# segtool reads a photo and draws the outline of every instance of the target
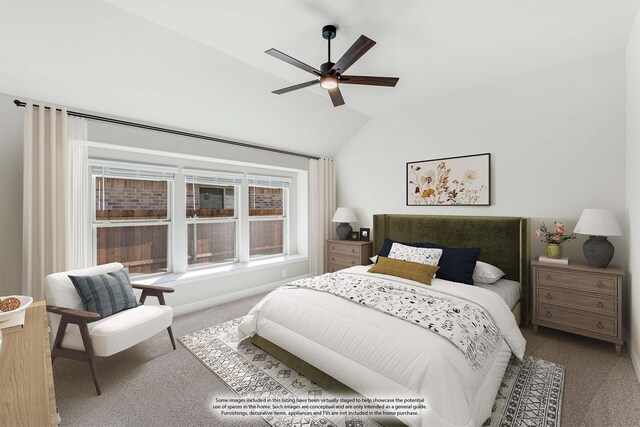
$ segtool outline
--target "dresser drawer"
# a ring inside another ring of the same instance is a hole
[[[357,245],[353,245],[336,243],[329,243],[328,251],[330,255],[337,255],[343,257],[348,256],[352,256],[359,260],[361,255],[361,246]]]
[[[552,269],[539,268],[537,271],[536,283],[541,284],[570,289],[574,289],[616,296],[617,294],[617,286],[616,279],[610,276],[603,276],[565,271],[561,271]]]
[[[576,313],[547,305],[539,304],[536,310],[536,316],[539,321],[546,323],[553,323],[557,324],[613,337],[617,337],[617,320],[612,318],[602,317],[595,315],[590,315],[582,313]]]
[[[536,297],[538,303],[555,305],[565,307],[579,309],[592,312],[597,314],[601,314],[613,316],[617,316],[617,299],[612,297],[598,296],[590,294],[584,294],[573,292],[568,292],[545,286],[538,285]]]

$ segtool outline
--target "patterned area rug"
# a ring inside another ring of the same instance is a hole
[[[180,342],[196,357],[242,398],[279,398],[285,400],[323,398],[333,398],[331,394],[315,383],[246,340],[240,340],[237,333],[237,327],[242,317],[179,338]],[[497,427],[535,426],[559,427],[565,367],[526,355],[523,362],[512,357],[505,373],[492,410],[492,416],[482,426]],[[266,415],[262,417],[273,427],[376,427],[378,423],[366,417],[321,415],[311,416]]]

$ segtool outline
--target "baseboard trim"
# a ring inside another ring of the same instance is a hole
[[[309,277],[309,274],[285,279],[280,281],[274,282],[259,286],[249,288],[234,292],[220,295],[197,301],[172,307],[174,316],[180,316],[237,300],[268,292],[286,283],[299,279]]]
[[[631,361],[636,374],[638,378],[638,382],[640,382],[640,348],[637,347],[633,341],[629,340],[627,346]]]

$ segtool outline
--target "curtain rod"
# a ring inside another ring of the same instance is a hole
[[[67,115],[83,118],[131,127],[155,131],[165,133],[223,143],[226,144],[272,152],[318,160],[320,157],[306,154],[258,145],[236,141],[221,138],[173,129],[116,119],[108,117],[67,110]],[[17,99],[12,102],[18,107],[25,107],[26,103]],[[39,107],[39,104],[33,104],[34,107]],[[51,108],[45,105],[46,110]],[[57,111],[61,111],[59,108]]]

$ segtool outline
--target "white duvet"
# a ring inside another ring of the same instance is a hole
[[[411,426],[480,426],[491,414],[491,408],[512,352],[521,359],[524,355],[525,341],[508,306],[498,294],[481,288],[433,278],[432,287],[447,294],[468,299],[484,307],[504,334],[504,339],[479,367],[472,368],[461,351],[446,339],[434,333],[405,321],[327,293],[297,288],[277,289],[268,295],[251,310],[239,327],[241,335],[250,336],[256,333],[316,367],[368,398],[424,398],[426,407],[418,416],[397,416],[401,421]],[[342,271],[385,278],[385,275],[368,273],[368,267],[358,266]],[[393,277],[413,286],[426,286],[419,283]]]

